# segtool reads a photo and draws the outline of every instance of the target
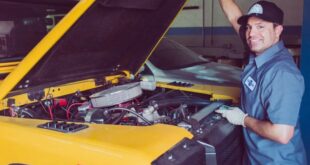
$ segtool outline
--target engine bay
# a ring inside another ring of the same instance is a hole
[[[46,100],[39,100],[35,103],[22,106],[16,106],[12,103],[7,110],[2,111],[1,115],[14,117],[27,118],[43,119],[55,121],[63,121],[82,122],[102,124],[127,125],[143,126],[161,123],[173,125],[178,125],[184,121],[188,122],[192,115],[196,114],[198,112],[204,107],[212,103],[207,95],[198,94],[161,88],[153,91],[143,90],[139,82],[134,82],[125,84],[112,86],[104,89],[99,89],[81,92],[77,90],[74,94],[65,96],[66,97],[54,98],[51,94]]]

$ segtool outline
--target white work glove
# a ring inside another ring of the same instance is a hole
[[[227,119],[231,124],[238,125],[243,125],[241,126],[245,127],[244,122],[245,117],[249,114],[245,114],[242,110],[237,107],[229,107],[229,108],[224,110],[220,108],[221,109],[219,109],[214,112],[220,113],[222,116],[223,117]]]

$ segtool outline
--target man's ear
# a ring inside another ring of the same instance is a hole
[[[275,27],[275,31],[278,38],[280,38],[280,36],[283,31],[283,25],[278,25]]]

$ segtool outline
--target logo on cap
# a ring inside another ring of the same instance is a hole
[[[250,9],[248,13],[248,15],[250,14],[254,14],[252,13],[257,14],[263,14],[263,8],[260,4],[257,4],[253,5]]]

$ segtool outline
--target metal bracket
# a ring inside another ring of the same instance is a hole
[[[28,95],[28,99],[32,101],[37,100],[42,100],[44,98],[45,94],[44,90],[38,90],[40,91],[29,92]]]

